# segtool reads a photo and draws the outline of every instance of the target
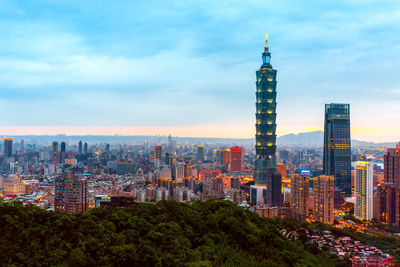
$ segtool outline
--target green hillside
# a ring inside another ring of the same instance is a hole
[[[322,252],[308,244],[288,240],[280,234],[273,220],[266,221],[254,213],[246,211],[229,201],[209,201],[184,204],[173,201],[163,201],[156,204],[138,204],[129,208],[119,208],[111,212],[101,208],[93,209],[82,215],[70,215],[46,211],[33,206],[24,207],[20,202],[0,203],[0,266],[163,266],[331,266],[346,266],[345,262]]]

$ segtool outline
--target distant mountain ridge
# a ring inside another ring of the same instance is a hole
[[[288,134],[281,136],[277,138],[277,145],[288,145],[311,146],[323,146],[324,131],[313,131],[311,132],[304,132],[296,134]],[[395,147],[397,143],[393,142],[379,143],[363,141],[356,140],[352,139],[350,144],[354,147],[382,147],[386,148],[391,147]]]
[[[50,143],[53,141],[61,141],[77,143],[81,140],[84,142],[89,142],[110,143],[112,142],[123,143],[127,142],[140,143],[147,141],[153,143],[164,143],[168,142],[168,136],[164,135],[153,136],[137,135],[128,136],[116,135],[67,135],[63,134],[53,135],[7,135],[1,134],[0,136],[9,136],[14,137],[14,142],[19,142],[23,139],[27,142],[39,142]],[[323,131],[314,131],[312,132],[304,132],[296,134],[287,134],[277,138],[277,146],[323,146]],[[172,136],[173,139],[179,143],[185,143],[202,144],[209,143],[229,145],[251,145],[255,143],[255,138],[229,138],[185,137],[178,137]],[[393,142],[383,143],[378,143],[354,140],[352,140],[352,147],[395,147],[397,143]]]
[[[277,138],[277,144],[280,145],[322,145],[323,143],[323,132],[321,131],[315,131],[311,132],[304,132],[296,134],[288,134],[281,136]]]

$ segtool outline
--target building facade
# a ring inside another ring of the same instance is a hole
[[[325,223],[333,223],[334,217],[333,219],[334,201],[334,176],[329,176],[323,175],[314,178],[313,183],[313,213],[315,220]]]
[[[11,137],[4,137],[4,155],[7,159],[8,158],[12,156],[12,148],[13,138]]]
[[[399,144],[395,147],[397,148],[388,148],[384,156],[384,179],[385,183],[393,183],[395,186],[400,187],[400,141]]]
[[[204,146],[198,146],[197,149],[197,160],[201,162],[203,162],[205,158],[204,157]]]
[[[332,103],[325,105],[324,139],[324,145],[323,164],[324,174],[329,176],[333,175],[335,178],[335,186],[341,190],[345,196],[351,196],[352,192],[351,183],[351,155],[350,132],[350,104],[340,104]]]
[[[82,213],[88,210],[88,191],[87,180],[84,179],[79,175],[74,174],[72,170],[66,170],[62,175],[55,177],[55,194],[54,207],[55,211],[63,212],[73,214],[78,213]]]
[[[355,179],[354,192],[356,199],[356,201],[354,209],[355,217],[361,220],[371,220],[373,217],[373,167],[372,163],[364,161],[358,161],[356,164],[355,175]]]
[[[154,163],[155,165],[158,159],[161,163],[162,153],[162,146],[154,146]]]
[[[396,226],[400,226],[400,189],[392,183],[385,183],[378,186],[377,191],[376,198],[377,198],[375,202],[377,206],[376,211],[378,221],[387,224]]]
[[[291,211],[295,218],[300,219],[306,219],[309,214],[309,176],[303,176],[299,174],[292,175],[291,184],[290,207]]]
[[[243,148],[239,147],[235,146],[237,147],[231,147],[230,150],[230,156],[229,171],[232,172],[242,172],[243,162]]]

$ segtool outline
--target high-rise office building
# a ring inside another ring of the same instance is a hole
[[[62,175],[55,177],[55,211],[63,212],[68,213],[82,213],[88,210],[88,193],[87,180],[84,179],[79,175],[74,174],[72,170],[67,170]]]
[[[82,154],[83,148],[83,146],[82,141],[79,141],[79,146],[78,150],[79,154]]]
[[[197,160],[201,162],[205,161],[204,160],[204,146],[198,146],[197,149]]]
[[[306,219],[309,214],[309,177],[298,174],[292,175],[291,184],[290,207],[292,214],[294,214],[296,218],[301,219]]]
[[[363,161],[359,161],[356,163],[355,176],[355,181],[354,192],[356,199],[356,201],[354,209],[355,217],[361,220],[371,220],[373,217],[373,165],[369,162]]]
[[[334,176],[327,176],[323,175],[314,178],[313,183],[313,213],[315,220],[325,223],[333,223],[334,217],[333,218],[334,202]]]
[[[156,164],[157,160],[161,161],[162,155],[162,146],[154,146],[154,164]]]
[[[393,183],[395,186],[400,187],[400,141],[399,144],[395,147],[397,148],[388,148],[384,156],[384,179],[385,183]]]
[[[86,141],[83,146],[83,152],[86,156],[88,153],[88,144]]]
[[[58,152],[58,142],[57,141],[53,141],[52,144],[52,152],[53,154],[57,152]]]
[[[64,153],[66,152],[66,143],[65,142],[61,142],[61,152]]]
[[[352,191],[351,184],[351,155],[350,132],[350,104],[340,104],[332,103],[325,105],[324,141],[323,169],[325,175],[333,175],[335,178],[335,186],[341,190],[345,196],[351,196]]]
[[[4,155],[7,159],[8,158],[12,156],[12,148],[13,138],[11,137],[4,137]]]
[[[243,162],[243,148],[237,146],[235,147],[231,147],[230,150],[230,154],[229,171],[232,172],[242,172]]]
[[[262,64],[260,68],[256,73],[256,155],[254,172],[253,176],[256,185],[261,186],[265,186],[267,191],[267,205],[272,206],[280,206],[282,197],[281,190],[281,175],[277,172],[276,159],[276,94],[276,76],[277,72],[270,63],[271,55],[269,51],[266,35],[266,43],[262,57]]]

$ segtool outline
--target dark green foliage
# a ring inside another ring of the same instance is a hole
[[[286,220],[276,221],[263,219],[254,213],[246,211],[230,202],[209,200],[204,202],[196,202],[190,205],[171,201],[163,201],[156,204],[140,204],[127,208],[117,208],[112,213],[100,208],[91,210],[82,215],[70,215],[46,211],[33,206],[23,206],[20,202],[0,203],[0,266],[14,265],[19,266],[165,266],[322,266],[343,266],[345,262],[329,255],[307,242],[303,232],[299,241],[289,241],[277,231],[279,224],[284,224]],[[293,222],[286,221],[288,229],[298,227],[289,225]]]

